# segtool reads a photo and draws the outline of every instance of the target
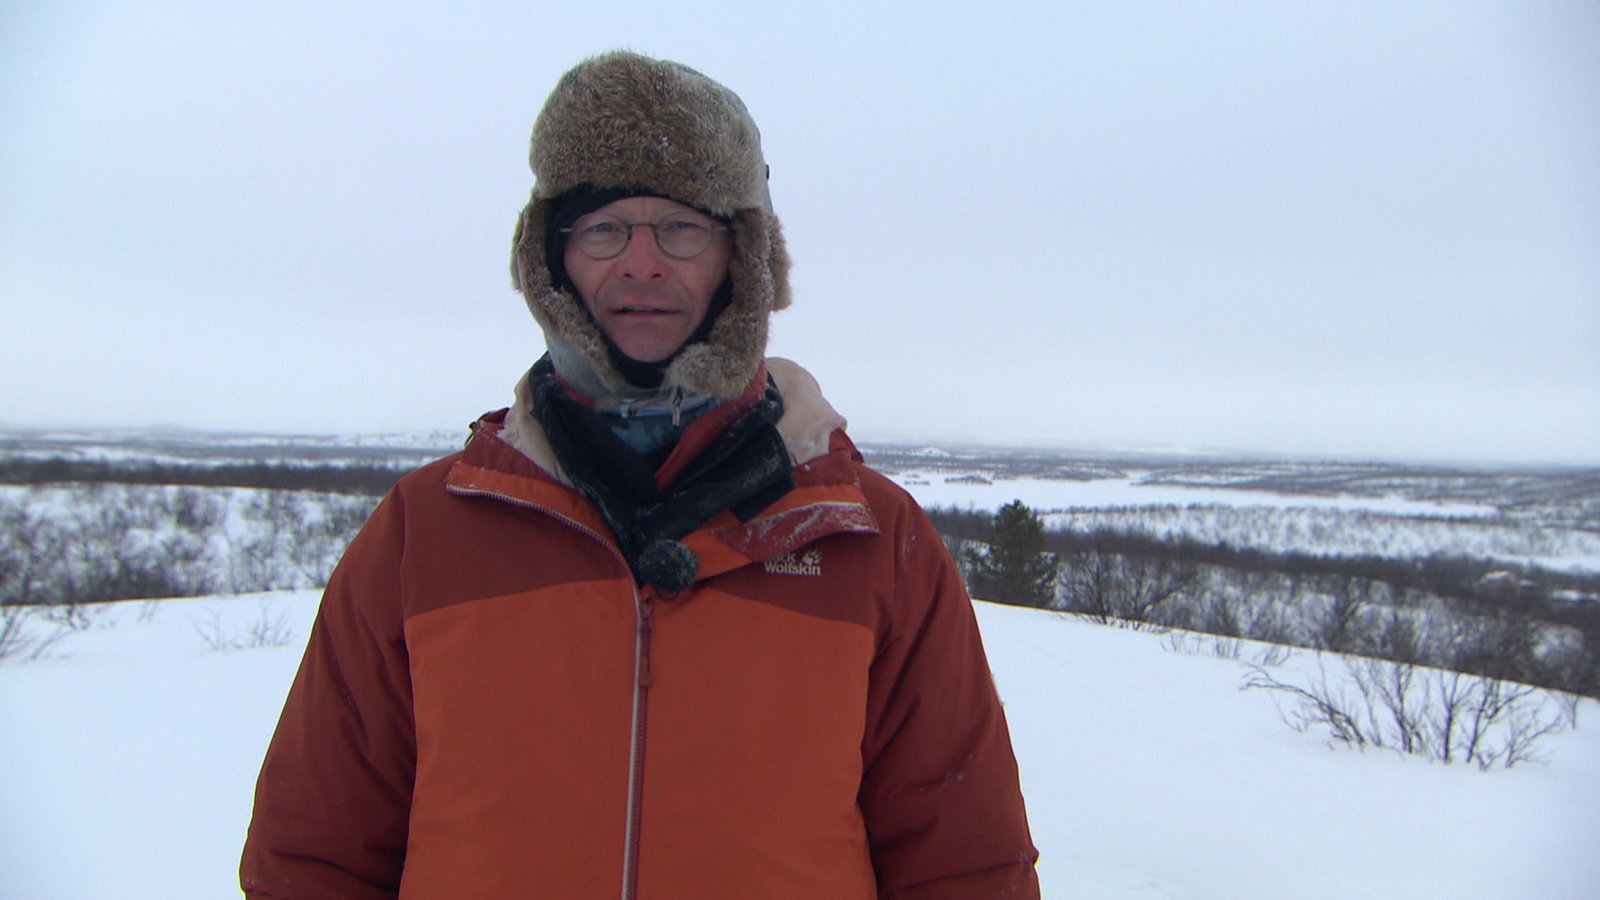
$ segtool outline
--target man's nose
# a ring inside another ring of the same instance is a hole
[[[642,223],[629,225],[629,239],[624,248],[620,262],[622,273],[625,277],[638,278],[664,277],[666,271],[665,262],[665,254],[660,250],[653,225]]]

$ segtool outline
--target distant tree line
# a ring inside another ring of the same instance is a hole
[[[274,463],[264,462],[195,464],[93,460],[15,458],[0,460],[0,485],[84,484],[184,485],[189,486],[252,488],[382,496],[410,466],[378,463],[354,463],[335,465]]]
[[[950,544],[975,597],[1071,612],[1105,623],[1184,629],[1407,662],[1600,696],[1600,601],[1557,599],[1563,592],[1600,596],[1600,576],[1510,566],[1495,560],[1435,554],[1415,558],[1322,555],[1296,551],[1274,551],[1106,528],[1072,532],[1045,528],[1038,514],[1017,501],[994,513],[970,509],[933,508],[928,513]]]
[[[1104,526],[1085,531],[1047,529],[1040,518],[1041,550],[1065,556],[1085,552],[1103,552],[1220,566],[1247,572],[1274,572],[1306,575],[1359,576],[1462,600],[1500,604],[1511,601],[1530,605],[1554,621],[1564,621],[1562,610],[1573,605],[1556,599],[1564,591],[1600,598],[1600,574],[1511,565],[1503,561],[1462,555],[1436,553],[1410,558],[1372,554],[1330,555],[1293,551],[1275,551],[1179,537],[1157,537],[1141,531]],[[970,508],[934,507],[926,511],[943,536],[965,541],[988,542],[1000,517],[1015,506],[1038,516],[1017,501],[995,514]]]

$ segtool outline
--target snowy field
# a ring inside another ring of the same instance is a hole
[[[1285,728],[1267,694],[1238,690],[1245,670],[1238,661],[1173,652],[1162,636],[1092,625],[1054,614],[979,603],[979,616],[1019,754],[1046,898],[1230,900],[1399,897],[1574,899],[1600,897],[1600,730],[1593,700],[1579,710],[1580,728],[1548,739],[1549,763],[1493,772],[1328,747],[1322,738]],[[55,643],[46,658],[0,664],[0,899],[27,900],[237,897],[235,867],[249,813],[254,777],[315,610],[316,591],[109,605],[95,613],[93,625]],[[224,649],[264,621],[288,628],[289,643],[250,649]]]

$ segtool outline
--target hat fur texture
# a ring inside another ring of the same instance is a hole
[[[511,264],[513,281],[551,342],[565,343],[589,363],[607,386],[619,390],[627,384],[611,357],[605,338],[579,298],[553,284],[546,247],[561,195],[581,186],[597,189],[623,188],[684,203],[729,222],[734,246],[730,262],[731,300],[703,342],[686,345],[666,368],[663,389],[680,387],[724,399],[737,397],[757,374],[765,352],[770,314],[789,305],[789,260],[778,219],[772,211],[765,163],[756,126],[741,100],[730,90],[687,66],[617,50],[579,63],[560,79],[534,124],[529,159],[536,183],[514,233]]]

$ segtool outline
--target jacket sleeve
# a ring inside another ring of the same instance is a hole
[[[404,859],[415,762],[410,683],[399,592],[403,502],[391,492],[358,534],[329,581],[305,653],[262,766],[240,870],[241,887],[249,898],[391,898],[396,897]]]
[[[981,641],[971,601],[943,541],[924,514],[907,498],[908,507],[881,536],[896,540],[896,576],[871,675],[861,798],[882,899],[927,900],[1040,896],[1034,865],[1038,855],[1031,839],[1009,734]]]

